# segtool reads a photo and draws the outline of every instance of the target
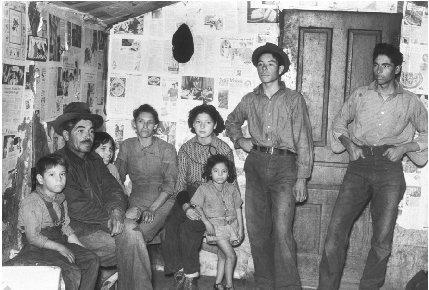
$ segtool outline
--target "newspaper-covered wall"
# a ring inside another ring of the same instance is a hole
[[[104,32],[104,26],[89,18],[82,13],[43,2],[23,2],[11,1],[2,3],[2,137],[3,143],[2,168],[3,226],[3,259],[7,259],[21,247],[16,225],[19,201],[31,192],[31,167],[43,155],[61,148],[64,144],[62,138],[53,133],[51,121],[61,114],[65,105],[73,101],[87,101],[93,111],[103,115],[106,71],[104,56],[107,49],[106,42],[107,36]]]
[[[277,43],[279,34],[278,18],[280,9],[289,9],[328,10],[395,13],[403,8],[395,1],[359,1],[359,3],[346,1],[232,1],[200,2],[194,1],[177,3],[117,24],[110,31],[108,88],[106,109],[107,115],[106,129],[119,145],[125,139],[136,135],[131,126],[133,110],[143,103],[151,104],[157,109],[161,120],[158,136],[175,145],[177,149],[193,136],[187,125],[188,112],[193,107],[204,102],[214,105],[224,118],[232,111],[244,95],[259,84],[257,73],[250,60],[253,50],[267,41]],[[426,224],[427,210],[425,206],[427,198],[427,186],[422,175],[426,169],[418,169],[414,166],[406,170],[408,188],[401,207],[401,213],[397,223],[402,223],[407,228],[423,228]],[[413,48],[408,50],[403,46],[405,37],[403,35],[401,48],[406,58],[403,77],[413,78],[416,67],[410,57],[418,58],[422,69],[417,72],[423,73],[423,81],[418,85],[409,89],[422,96],[422,100],[427,102],[427,57],[424,53],[427,49],[427,40],[419,44],[418,56]],[[192,32],[195,51],[190,61],[185,64],[176,63],[172,55],[172,35],[182,23],[186,23]],[[254,270],[247,238],[237,251],[238,259],[235,275],[241,276]],[[422,30],[427,29],[427,10],[417,13],[421,16],[420,25],[404,23],[402,35],[409,34],[423,35]],[[235,157],[240,188],[243,195],[245,182],[243,166],[246,155],[242,150],[235,150]],[[215,274],[215,263],[203,253],[202,264],[202,273],[210,275]],[[289,72],[282,78],[289,87],[295,87],[296,69],[292,64]],[[404,20],[414,18],[414,9],[404,3],[404,12],[413,16],[404,16]],[[411,219],[410,213],[418,207],[419,219]],[[233,147],[228,138],[223,135],[219,136]],[[407,168],[411,166],[409,161],[405,160],[403,165]]]

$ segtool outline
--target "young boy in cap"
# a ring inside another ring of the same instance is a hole
[[[22,238],[24,246],[18,256],[8,263],[12,265],[23,264],[23,265],[36,264],[60,267],[66,288],[72,290],[82,289],[90,290],[94,289],[98,274],[99,264],[99,259],[95,253],[83,247],[70,225],[70,219],[68,213],[67,203],[62,192],[66,183],[67,162],[58,154],[50,154],[41,158],[36,164],[36,177],[38,185],[35,191],[23,199],[20,205],[18,216],[18,226],[22,232]]]
[[[304,202],[307,197],[306,179],[310,177],[313,161],[313,145],[311,129],[306,103],[302,95],[295,91],[288,89],[281,80],[281,75],[288,71],[290,61],[281,48],[274,44],[268,43],[254,50],[251,61],[257,69],[261,84],[251,92],[245,95],[226,121],[227,134],[235,145],[236,148],[240,148],[249,153],[244,166],[246,177],[246,221],[255,269],[255,279],[259,289],[301,289],[297,265],[296,244],[292,233],[295,208],[295,202]],[[241,130],[244,121],[248,122],[251,138],[244,138]]]

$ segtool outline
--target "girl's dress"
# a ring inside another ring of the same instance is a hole
[[[236,209],[240,208],[243,202],[240,195],[239,191],[235,185],[225,182],[222,190],[220,191],[216,188],[212,181],[201,184],[196,191],[191,200],[191,204],[197,205],[203,209],[204,213],[208,219],[214,226],[216,234],[215,236],[206,235],[207,243],[214,244],[219,240],[223,239],[232,242],[239,240],[238,230],[239,232],[239,226],[237,218]]]

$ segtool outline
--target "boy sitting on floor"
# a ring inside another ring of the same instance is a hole
[[[99,258],[91,251],[83,247],[69,224],[70,220],[64,194],[62,194],[66,181],[67,164],[62,156],[55,154],[50,154],[41,158],[36,165],[36,177],[38,185],[35,191],[22,200],[19,210],[18,227],[22,233],[23,248],[15,258],[9,261],[4,265],[44,265],[60,267],[65,284],[67,290],[72,289],[94,289],[99,269]]]

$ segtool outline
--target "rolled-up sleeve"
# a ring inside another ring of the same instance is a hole
[[[225,123],[226,130],[226,134],[231,140],[236,148],[238,148],[236,141],[242,137],[243,137],[242,129],[241,128],[244,122],[248,118],[247,114],[248,102],[249,96],[245,95],[240,102],[233,111],[229,114]]]
[[[340,110],[335,117],[333,121],[332,127],[332,131],[331,148],[333,152],[338,153],[344,152],[345,148],[342,144],[339,138],[342,135],[346,137],[350,138],[350,136],[347,125],[354,119],[354,113],[356,106],[356,97],[357,91],[354,91],[350,96],[344,103]]]
[[[428,148],[428,115],[427,110],[424,106],[423,103],[418,100],[415,103],[414,107],[413,114],[411,114],[411,122],[416,129],[419,134],[418,135],[414,140],[419,145],[420,149],[420,151],[424,150]]]
[[[62,227],[62,231],[64,235],[69,236],[73,234],[74,234],[74,232],[72,228],[70,226],[70,218],[68,212],[68,208],[66,200],[64,200],[64,212],[65,214],[64,223]]]
[[[177,178],[178,173],[177,170],[177,156],[175,148],[171,145],[166,148],[163,155],[162,160],[162,168],[163,176],[162,191],[168,193],[172,197],[174,197],[175,189],[175,185]]]
[[[313,163],[314,155],[312,135],[311,126],[305,101],[301,94],[297,99],[293,110],[293,115],[292,119],[293,123],[293,129],[294,145],[296,149],[297,157],[296,163],[297,165],[297,178],[309,178],[311,174]]]
[[[418,133],[416,137],[412,140],[419,145],[420,150],[415,152],[408,152],[407,154],[412,161],[419,166],[422,166],[427,163],[428,157],[428,115],[427,110],[424,106],[422,102],[416,98],[413,105],[413,113],[409,116],[411,116],[411,122],[414,127]]]
[[[24,229],[26,237],[30,244],[34,245],[38,247],[43,248],[48,239],[47,237],[41,234],[41,229],[43,221],[43,216],[39,203],[24,199],[21,203],[19,211],[20,220]]]

